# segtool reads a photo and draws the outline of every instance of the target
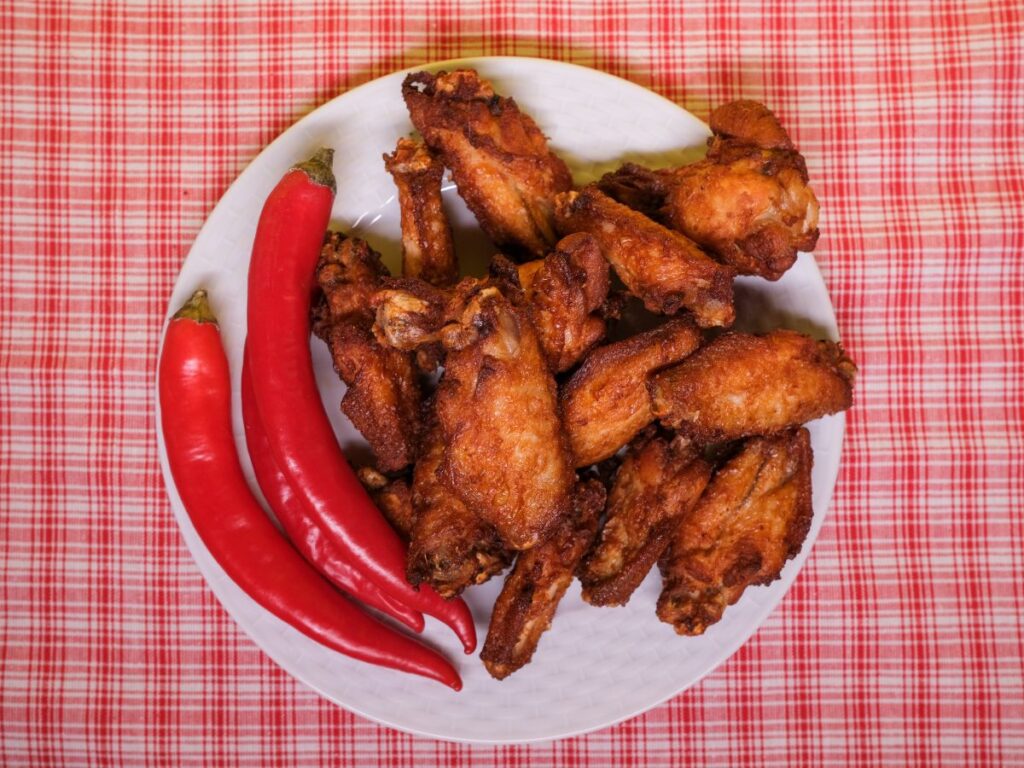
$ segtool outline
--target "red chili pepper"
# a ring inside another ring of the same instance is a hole
[[[216,323],[203,291],[198,291],[169,323],[160,359],[159,390],[162,428],[171,472],[185,508],[207,549],[236,584],[265,608],[310,637],[332,649],[362,661],[428,677],[460,690],[462,681],[447,660],[429,647],[394,631],[341,595],[309,565],[277,530],[249,490],[241,469],[231,428],[229,371]]]
[[[241,384],[242,413],[248,451],[258,484],[277,519],[294,546],[321,573],[348,595],[398,620],[416,632],[421,632],[424,627],[423,616],[383,592],[360,571],[342,558],[336,550],[306,514],[301,502],[276,464],[268,445],[252,395],[248,355],[246,351],[243,361]]]
[[[266,200],[257,228],[249,273],[248,296],[248,340],[254,398],[273,456],[316,526],[323,531],[337,551],[388,594],[412,608],[436,617],[453,628],[469,654],[476,648],[476,632],[469,609],[461,599],[446,601],[430,588],[414,589],[405,578],[405,547],[373,503],[343,456],[317,390],[310,350],[310,306],[314,285],[314,274],[333,204],[334,178],[331,170],[332,150],[322,149],[313,158],[288,171]]]

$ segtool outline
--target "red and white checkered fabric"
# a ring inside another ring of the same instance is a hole
[[[395,2],[154,2],[60,3],[5,0],[0,11],[0,762],[4,765],[487,765],[617,766],[692,763],[1024,765],[1024,269],[1024,14],[1020,1],[775,3],[753,1],[521,3]],[[259,149],[298,117],[347,88],[399,68],[437,59],[484,54],[543,56],[589,65],[647,85],[699,115],[727,99],[751,97],[774,107],[804,152],[823,210],[817,255],[832,293],[845,343],[862,367],[833,508],[807,566],[781,607],[738,654],[699,685],[644,716],[590,736],[523,748],[465,747],[416,738],[376,726],[317,697],[270,662],[220,609],[184,546],[168,507],[157,462],[153,400],[158,335],[172,282],[196,233],[224,189]]]

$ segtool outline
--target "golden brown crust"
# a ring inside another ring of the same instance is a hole
[[[536,544],[568,509],[574,477],[565,436],[561,426],[555,384],[529,319],[494,287],[486,287],[472,298],[459,322],[446,327],[441,337],[447,352],[445,371],[436,394],[436,411],[446,446],[445,456],[439,473],[442,481],[478,515],[495,526],[507,547],[524,550]]]
[[[317,282],[326,300],[326,319],[330,322],[345,320],[365,324],[373,321],[371,298],[386,277],[390,276],[378,253],[371,248],[367,242],[359,238],[350,238],[339,232],[327,232],[316,270]]]
[[[762,336],[734,333],[726,333],[679,364],[656,375],[650,385],[653,413],[666,427],[677,430],[702,443],[713,443],[754,435],[772,434],[851,407],[855,367],[838,344],[814,339],[791,330],[778,330]]]
[[[437,473],[444,456],[444,444],[436,428],[429,434],[421,456],[414,470],[411,505],[415,511],[416,522],[411,532],[407,561],[407,576],[411,584],[428,583],[444,598],[456,596],[468,586],[482,583],[506,568],[512,560],[512,553],[504,548],[494,528],[468,509],[459,498],[440,482]]]
[[[614,199],[661,222],[696,242],[713,256],[742,274],[758,275],[775,281],[794,264],[798,251],[812,251],[818,239],[818,201],[808,184],[806,164],[773,113],[760,103],[739,100],[719,107],[711,114],[711,127],[715,134],[705,160],[674,169],[650,170],[631,163],[600,179],[599,187]]]
[[[737,100],[718,107],[710,115],[709,124],[714,134],[727,139],[734,139],[768,149],[794,149],[793,145],[789,136],[772,111],[763,104],[752,100]]]
[[[582,562],[579,573],[585,602],[599,606],[624,605],[663,553],[681,520],[697,502],[709,480],[712,468],[687,441],[679,438],[671,442],[661,437],[640,436],[632,445],[616,476],[608,501],[608,515],[599,539]]]
[[[739,101],[722,105],[711,114],[711,127],[715,134],[705,160],[674,170],[662,213],[668,225],[687,235],[742,274],[759,275],[771,280],[777,279],[793,265],[799,250],[812,251],[818,239],[818,202],[809,185],[805,162],[772,112],[757,102]]]
[[[496,95],[490,83],[470,69],[436,73],[420,72],[410,74],[403,83],[402,92],[413,123],[431,149],[438,153],[451,172],[459,192],[485,232],[499,248],[516,257],[543,257],[556,238],[551,206],[555,194],[572,189],[571,175],[566,164],[550,150],[545,138],[533,120],[519,109],[514,100]]]
[[[697,349],[701,341],[700,333],[691,320],[678,318],[671,320],[659,327],[636,335],[628,339],[595,349],[563,387],[560,396],[564,425],[568,436],[576,467],[589,466],[612,456],[654,419],[647,386],[649,376],[655,371],[680,361]]]
[[[381,345],[370,331],[375,316],[370,300],[389,274],[377,254],[363,239],[345,237],[339,233],[328,233],[317,269],[317,280],[324,297],[315,314],[314,330],[328,345],[338,374],[348,387],[340,406],[356,428],[367,440],[381,470],[388,472],[400,470],[414,461],[420,436],[419,417],[422,395],[412,356],[407,353]]]
[[[503,679],[529,662],[534,654],[541,636],[550,626],[558,605],[571,582],[579,561],[595,536],[599,518],[605,502],[605,490],[599,481],[592,479],[577,483],[573,496],[573,510],[563,518],[547,540],[530,550],[520,553],[495,604],[481,658],[489,673],[496,679]]]
[[[401,137],[393,154],[383,156],[385,164],[397,187],[401,216],[402,246],[403,250],[402,273],[405,277],[420,278],[434,286],[447,286],[455,283],[458,278],[458,265],[455,254],[451,228],[443,209],[441,193],[441,185],[444,167],[440,160],[421,142]]]
[[[599,312],[607,297],[609,286],[609,267],[594,239],[584,232],[563,238],[545,259],[522,264],[518,270],[518,281],[524,290],[527,309],[552,371],[558,373],[570,369],[605,336],[606,325]]]
[[[408,481],[404,478],[390,479],[380,472],[370,467],[361,467],[357,472],[358,477],[371,496],[376,506],[403,540],[409,541],[416,522],[416,514],[412,502],[412,496]]]
[[[799,553],[809,529],[813,513],[811,493],[812,454],[809,433],[803,428],[771,438],[752,438],[735,457],[718,470],[696,507],[684,518],[660,564],[664,587],[656,611],[661,620],[673,625],[679,634],[699,635],[721,618],[726,607],[736,602],[749,585],[768,584],[777,579],[786,561]]]
[[[692,241],[613,200],[592,184],[578,192],[569,192],[556,197],[556,221],[562,233],[587,232],[595,237],[603,253],[629,291],[642,300],[647,309],[655,313],[672,315],[684,308],[692,312],[700,327],[732,325],[735,315],[733,304],[732,270],[713,261]]]
[[[353,323],[342,321],[331,325],[324,338],[330,350],[337,374],[348,385],[340,407],[353,425],[366,439],[382,471],[395,472],[407,466],[415,460],[419,438],[419,412],[422,395],[416,370],[409,354],[380,345],[373,337],[371,332]]]

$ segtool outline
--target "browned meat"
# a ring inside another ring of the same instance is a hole
[[[677,430],[702,443],[719,442],[749,436],[775,433],[850,407],[852,400],[852,386],[856,368],[838,344],[814,339],[791,330],[778,330],[762,336],[734,333],[723,335],[679,364],[656,375],[650,385],[653,413],[666,427]]]
[[[716,474],[695,508],[684,518],[660,564],[664,587],[656,611],[661,620],[673,625],[679,634],[698,635],[720,619],[728,606],[736,602],[749,585],[768,584],[777,579],[786,561],[800,552],[813,516],[811,493],[812,454],[808,430],[802,428],[773,437],[752,439]]]

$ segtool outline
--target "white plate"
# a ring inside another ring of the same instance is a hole
[[[188,518],[168,470],[163,435],[159,435],[160,459],[173,511],[198,566],[226,610],[266,653],[288,672],[339,705],[381,723],[416,734],[466,742],[503,743],[549,740],[597,729],[642,713],[694,684],[738,649],[783,597],[804,562],[822,524],[836,478],[844,425],[842,415],[812,423],[814,520],[804,548],[773,585],[749,589],[703,637],[681,638],[654,616],[660,580],[653,572],[625,607],[597,609],[582,603],[576,582],[561,603],[552,629],[544,635],[532,662],[502,683],[489,678],[478,658],[465,656],[450,630],[429,618],[425,636],[457,665],[465,683],[460,694],[423,679],[354,662],[314,642],[261,608],[230,581],[202,544]],[[237,179],[208,218],[183,266],[168,307],[169,315],[199,286],[207,288],[220,321],[237,394],[246,307],[246,274],[256,223],[265,198],[285,171],[321,145],[334,147],[338,194],[333,211],[333,225],[368,238],[394,269],[400,256],[398,215],[393,186],[380,158],[411,128],[399,89],[405,73],[395,73],[345,93],[305,117],[270,144]],[[709,131],[704,124],[678,106],[641,87],[597,71],[553,61],[504,57],[461,60],[459,66],[474,67],[532,115],[570,166],[578,183],[589,180],[629,158],[660,166],[700,156]],[[791,326],[835,339],[837,332],[831,303],[812,256],[802,255],[794,268],[775,284],[751,278],[740,281],[741,322],[748,327]],[[322,343],[312,342],[319,381],[338,436],[348,449],[363,442],[337,410],[342,391]],[[490,250],[475,232],[474,221],[448,183],[444,197],[464,256],[473,246],[486,258]],[[498,579],[468,592],[482,646],[491,607],[502,582]],[[238,396],[233,417],[239,446],[244,446]],[[452,69],[454,61],[428,67]]]

